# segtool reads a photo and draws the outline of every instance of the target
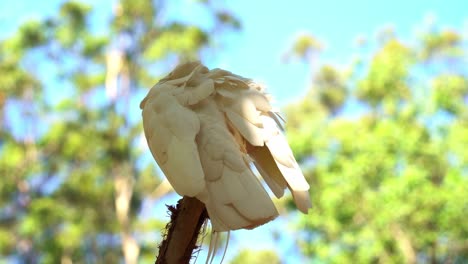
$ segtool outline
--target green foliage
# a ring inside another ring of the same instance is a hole
[[[318,72],[315,77],[314,84],[315,85],[314,90],[318,92],[318,98],[324,105],[328,110],[334,113],[343,105],[346,98],[346,88],[343,79],[342,73],[330,65],[324,65]]]
[[[164,59],[163,58],[172,54],[179,54],[183,56],[187,59],[192,59],[197,55],[193,53],[198,50],[203,46],[207,44],[208,39],[208,35],[199,28],[192,26],[183,26],[179,24],[174,24],[170,26],[172,30],[163,33],[151,43],[144,57],[150,60]]]
[[[21,47],[24,48],[30,48],[32,47],[41,45],[45,43],[46,39],[46,37],[42,29],[43,25],[40,22],[36,21],[28,21],[19,28],[19,33],[20,39],[17,41],[25,46]]]
[[[468,226],[465,219],[468,214],[468,174],[467,125],[468,71],[453,66],[467,59],[461,53],[446,52],[451,47],[461,47],[462,37],[455,31],[434,31],[415,46],[406,46],[392,35],[385,39],[369,62],[363,61],[364,68],[355,64],[354,75],[346,77],[345,73],[328,65],[317,72],[311,90],[304,99],[286,108],[288,136],[295,153],[304,163],[311,188],[311,195],[314,206],[309,215],[302,216],[298,228],[303,232],[299,242],[303,253],[313,261],[321,263],[442,263],[446,262],[461,263],[468,261]],[[330,104],[332,96],[324,96],[322,88],[327,86],[338,87],[350,87],[351,94]],[[360,99],[353,105],[367,110],[348,119],[342,115],[343,102],[352,98]],[[344,76],[339,82],[335,76]],[[414,54],[426,54],[419,58]],[[445,64],[448,58],[452,64]]]
[[[140,119],[134,120],[139,113],[134,101],[139,101],[147,90],[160,77],[154,70],[169,71],[163,68],[176,60],[197,59],[199,51],[210,47],[211,39],[220,37],[218,30],[230,28],[238,20],[226,9],[221,17],[219,9],[207,4],[199,4],[213,21],[213,28],[201,28],[193,21],[165,21],[159,12],[172,4],[168,1],[119,1],[110,14],[97,14],[107,18],[96,20],[90,18],[95,14],[92,5],[73,0],[63,2],[54,15],[38,20],[25,21],[10,37],[0,40],[0,173],[0,262],[8,258],[19,263],[118,263],[123,261],[134,263],[126,254],[129,237],[137,240],[141,260],[153,259],[159,232],[165,225],[150,212],[143,210],[143,203],[152,203],[155,198],[151,196],[161,181],[148,152],[141,149],[142,128]],[[109,28],[108,32],[97,34],[95,28]],[[110,54],[122,54],[110,64]]]
[[[439,31],[434,31],[423,34],[422,39],[424,46],[422,50],[421,55],[423,59],[428,59],[447,56],[451,57],[455,57],[463,55],[464,51],[461,47],[463,40],[459,33],[453,30],[443,30]]]
[[[294,150],[296,159],[300,161],[310,156],[310,153],[313,153],[325,147],[323,138],[318,138],[323,134],[315,128],[321,125],[327,114],[327,110],[319,106],[319,102],[308,97],[308,100],[304,100],[296,104],[287,106],[285,110],[287,118],[288,140],[290,145]]]
[[[246,263],[251,264],[260,264],[267,263],[276,264],[280,264],[281,262],[279,258],[275,252],[266,250],[250,251],[252,250],[243,250],[229,263],[234,264],[242,264]]]
[[[458,75],[442,75],[436,77],[433,81],[433,87],[434,91],[433,95],[435,105],[454,114],[460,113],[462,111],[466,104],[464,100],[464,96],[468,91],[468,81],[465,77]]]
[[[34,87],[38,86],[37,81],[35,77],[28,74],[22,67],[18,67],[19,60],[12,58],[2,58],[1,57],[0,64],[0,109],[3,108],[3,105],[6,98],[12,96],[16,97],[21,95],[28,87]]]
[[[81,38],[85,36],[86,34],[87,19],[88,15],[91,10],[91,7],[76,1],[68,1],[63,4],[60,9],[60,15],[59,20],[55,22],[57,27],[55,37],[62,45],[66,47],[70,47],[78,42],[81,42]]]
[[[298,36],[291,48],[286,55],[287,58],[292,57],[297,57],[307,62],[311,59],[310,57],[315,53],[322,51],[323,47],[323,44],[317,39],[313,36],[309,34],[300,34],[302,35]]]
[[[411,51],[401,43],[395,39],[387,42],[382,48],[374,57],[371,62],[367,76],[358,84],[357,95],[359,98],[375,106],[384,99],[397,99],[407,98],[409,95],[409,88],[407,85],[406,80],[411,61]]]

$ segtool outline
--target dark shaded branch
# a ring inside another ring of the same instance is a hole
[[[167,232],[159,248],[159,254],[157,257],[155,264],[189,263],[193,253],[197,246],[196,244],[201,227],[208,217],[204,204],[195,198],[185,197],[179,200],[176,207],[172,206],[168,206],[171,215],[171,219],[166,228]]]

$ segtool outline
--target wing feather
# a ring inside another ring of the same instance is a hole
[[[161,128],[161,130],[155,133],[156,128],[155,127],[159,124],[163,123],[162,118],[156,115],[154,115],[150,108],[146,108],[148,109],[143,111],[143,119],[147,120],[145,128],[145,133],[147,136],[147,140],[150,150],[159,150],[157,151],[152,151],[153,155],[158,162],[162,164],[166,164],[168,157],[167,153],[168,147],[168,143],[170,142],[171,136],[170,131],[165,131],[164,132],[165,128]]]
[[[146,137],[152,154],[176,192],[181,195],[194,196],[201,192],[205,188],[204,174],[202,169],[195,138],[200,128],[200,123],[196,114],[179,104],[175,97],[167,93],[162,92],[158,94],[153,94],[152,98],[148,98],[142,105],[143,109],[143,124]]]
[[[222,177],[215,181],[209,182],[207,184],[208,191],[211,196],[210,202],[214,211],[221,214],[220,220],[227,226],[232,229],[250,227],[262,224],[276,217],[278,213],[275,207],[264,188],[261,185],[257,178],[245,166],[243,172],[238,172],[225,166]]]
[[[218,90],[217,88],[217,93],[226,98],[234,99],[238,97],[240,95],[235,90],[226,88],[219,88]]]
[[[182,105],[193,105],[197,104],[204,99],[210,96],[214,91],[214,84],[213,80],[209,79],[205,79],[202,83],[195,87],[185,88],[184,91],[176,95],[177,98]]]
[[[276,112],[269,111],[267,112],[269,116],[273,119],[281,130],[282,131],[284,131],[285,130],[282,122],[285,122],[283,118],[280,114]]]
[[[252,172],[248,169],[239,175],[239,180],[247,192],[247,197],[241,197],[241,199],[233,203],[238,211],[245,217],[253,222],[257,219],[266,219],[272,216],[276,217],[278,213],[268,194],[259,181],[257,177],[254,176]]]
[[[283,196],[285,187],[287,187],[287,183],[284,178],[281,172],[278,168],[275,161],[272,156],[270,152],[266,146],[259,147],[253,146],[249,146],[248,151],[249,155],[253,158],[254,164],[261,174],[265,180],[265,181],[275,195],[275,196],[279,198]]]
[[[247,100],[247,99],[243,100],[240,98],[234,102],[230,108],[232,110],[243,117],[244,118],[248,121],[256,126],[262,126],[262,122],[260,119],[260,115],[255,105],[251,100]]]
[[[299,210],[306,213],[311,206],[308,191],[310,187],[305,178],[299,166],[296,161],[284,135],[281,132],[279,127],[271,117],[266,115],[262,115],[263,122],[266,136],[265,146],[267,147],[271,156],[274,160],[276,165],[292,193],[296,204]],[[265,166],[272,166],[271,161]]]
[[[267,112],[272,110],[272,108],[269,102],[267,97],[262,93],[256,90],[249,90],[245,92],[243,92],[243,96],[247,98],[249,100],[255,105],[256,109],[263,112]]]
[[[238,130],[245,139],[251,144],[255,146],[260,146],[264,145],[264,141],[262,135],[262,130],[258,127],[250,122],[242,116],[234,111],[226,107],[225,112],[229,120]]]
[[[215,219],[213,222],[213,228],[218,231],[232,230],[242,228],[252,228],[275,218],[278,213],[268,194],[261,185],[256,177],[250,170],[249,165],[243,157],[247,155],[241,151],[241,147],[231,133],[225,122],[223,114],[214,110],[217,104],[213,101],[208,101],[197,108],[199,118],[201,121],[201,130],[197,139],[203,168],[205,172],[205,176],[207,191],[202,195],[196,197],[205,202],[208,210]]]
[[[281,121],[285,121],[271,106],[268,96],[263,92],[263,88],[247,79],[240,78],[224,72],[218,72],[216,75],[217,79],[215,86],[216,92],[223,98],[221,106],[231,124],[248,143],[247,151],[254,161],[255,165],[269,187],[277,197],[281,197],[284,193],[284,189],[288,187],[291,191],[297,206],[301,211],[306,213],[310,205],[310,199],[308,195],[309,185],[305,179],[300,168],[295,159],[287,141],[282,133],[283,127]],[[241,89],[239,85],[233,86],[231,82],[244,82],[248,87],[248,89]]]

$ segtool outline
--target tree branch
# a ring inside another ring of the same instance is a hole
[[[189,263],[194,250],[197,248],[196,243],[201,228],[203,224],[208,217],[204,204],[195,198],[185,197],[179,200],[176,207],[172,206],[167,206],[171,214],[171,220],[166,227],[167,232],[162,242],[159,247],[159,252],[155,264]]]

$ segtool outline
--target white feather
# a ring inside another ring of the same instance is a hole
[[[310,205],[308,191],[309,187],[282,133],[281,118],[273,109],[263,87],[246,78],[221,69],[209,70],[198,62],[179,65],[175,70],[153,87],[142,102],[144,130],[151,152],[177,193],[198,198],[206,207],[215,232],[245,228],[250,229],[266,223],[276,217],[278,213],[266,191],[250,169],[249,161],[252,160],[265,181],[277,197],[282,197],[285,188],[289,188],[299,209],[306,213]]]

